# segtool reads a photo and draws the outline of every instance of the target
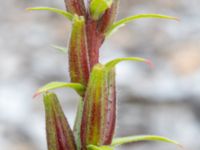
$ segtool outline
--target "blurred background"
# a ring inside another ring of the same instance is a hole
[[[148,58],[152,60],[155,66],[151,68],[141,63],[126,62],[117,66],[118,116],[117,131],[116,136],[124,136],[140,134],[155,134],[169,137],[178,141],[184,145],[187,150],[200,150],[200,144],[198,140],[200,138],[200,11],[200,0],[127,0],[121,2],[118,19],[135,14],[142,13],[158,13],[180,17],[181,21],[179,22],[165,20],[147,19],[139,20],[132,23],[121,29],[112,36],[108,38],[101,50],[101,62],[106,62],[114,58],[130,56],[138,56]],[[0,150],[46,150],[44,115],[44,111],[42,101],[42,96],[32,100],[33,94],[37,88],[51,81],[69,81],[67,56],[56,50],[51,47],[52,44],[66,46],[71,28],[70,23],[63,18],[54,14],[47,12],[27,12],[24,8],[36,6],[47,6],[60,8],[64,9],[64,2],[57,0],[8,0],[0,2]],[[61,89],[56,91],[62,103],[71,126],[73,125],[77,103],[79,98],[71,89]],[[125,150],[178,150],[176,146],[164,143],[154,142],[142,142],[144,143],[131,144],[118,148]]]

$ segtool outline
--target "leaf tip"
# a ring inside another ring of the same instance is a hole
[[[170,17],[171,20],[176,20],[174,21],[180,22],[180,18],[176,17]]]
[[[36,91],[33,95],[33,99],[34,99],[40,95],[41,93],[38,91]]]
[[[43,91],[42,92],[39,88],[33,95],[33,99],[34,99],[43,93],[43,94],[47,94],[49,92],[47,90]]]
[[[181,19],[176,17],[173,19],[178,22],[181,22]]]
[[[66,54],[68,50],[67,49],[67,48],[60,46],[52,44],[49,46],[55,49],[60,51],[61,52],[65,53]]]
[[[151,68],[155,68],[155,66],[152,61],[153,60],[147,59],[146,58],[145,63]]]

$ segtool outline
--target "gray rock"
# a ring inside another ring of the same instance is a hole
[[[150,68],[144,64],[129,62],[117,66],[118,100],[119,107],[118,112],[119,116],[118,119],[117,136],[123,136],[141,134],[156,134],[166,136],[179,141],[188,149],[199,150],[200,146],[198,140],[200,133],[200,127],[199,123],[200,119],[199,103],[200,95],[200,63],[199,46],[200,28],[199,21],[200,15],[199,10],[200,0],[193,0],[161,1],[157,0],[153,1],[136,0],[132,1],[121,1],[119,19],[133,14],[144,13],[159,13],[177,16],[182,21],[178,22],[150,19],[139,20],[127,25],[111,36],[104,45],[101,50],[101,61],[105,62],[117,57],[139,56],[151,59],[155,63],[155,68]],[[1,149],[6,150],[31,150],[33,149],[42,150],[46,149],[44,116],[42,98],[38,97],[36,100],[32,100],[32,95],[37,88],[50,81],[69,81],[67,57],[54,49],[49,45],[54,44],[65,46],[67,44],[70,28],[69,22],[58,16],[47,12],[36,12],[28,13],[24,8],[35,6],[50,6],[64,9],[64,2],[60,1],[46,0],[41,1],[37,0],[28,1],[22,0],[7,0],[1,2],[0,9],[0,103],[0,141]],[[73,125],[76,104],[79,97],[69,90],[56,90],[62,103],[71,126]],[[158,150],[173,150],[177,149],[175,146],[163,143],[145,142],[141,143],[133,144],[118,148],[126,150],[132,149],[143,150],[151,149]]]

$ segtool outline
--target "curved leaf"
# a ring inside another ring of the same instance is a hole
[[[139,14],[137,15],[131,16],[123,19],[114,23],[108,30],[106,34],[107,36],[110,35],[115,31],[121,27],[125,25],[125,24],[138,19],[147,18],[153,18],[164,19],[175,20],[179,20],[175,17],[165,15],[155,14]]]
[[[85,87],[82,85],[78,83],[73,83],[57,82],[52,82],[50,83],[49,83],[38,89],[34,95],[34,97],[35,97],[40,94],[48,91],[51,90],[59,88],[64,88],[66,87],[74,89],[78,94],[82,96],[85,90]]]
[[[180,146],[181,145],[177,142],[173,140],[169,139],[165,137],[153,135],[144,135],[142,136],[131,136],[127,137],[117,138],[113,140],[111,145],[114,146],[116,146],[129,143],[143,141],[158,141],[170,143]]]
[[[55,8],[45,7],[35,7],[31,8],[27,8],[26,10],[31,11],[36,11],[34,10],[41,11],[50,11],[56,13],[60,15],[62,15],[71,21],[72,21],[73,17],[73,14],[70,13],[64,10],[59,9]]]
[[[60,46],[56,45],[52,45],[50,46],[56,49],[65,54],[67,53],[68,49],[65,47]]]
[[[111,61],[105,64],[105,67],[109,70],[116,66],[118,63],[125,61],[131,61],[144,62],[148,64],[152,64],[151,63],[148,59],[146,59],[139,57],[128,57],[126,58],[118,58]]]
[[[89,145],[88,147],[87,145],[87,150],[114,150],[113,147],[107,146],[101,146]]]

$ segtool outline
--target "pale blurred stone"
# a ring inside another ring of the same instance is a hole
[[[200,70],[200,45],[196,42],[186,43],[188,42],[184,43],[186,44],[182,43],[178,46],[175,46],[174,48],[174,52],[170,58],[171,63],[176,73],[177,73],[181,76],[185,76],[186,75],[188,76],[193,74],[199,70]]]
[[[161,1],[131,0],[129,1],[121,1],[121,6],[119,15],[119,19],[126,16],[141,13],[161,13],[176,16],[182,20],[179,23],[171,21],[151,19],[138,20],[124,27],[110,37],[102,48],[101,53],[101,61],[105,62],[113,58],[120,57],[140,56],[152,59],[155,65],[155,69],[150,69],[146,65],[138,63],[128,62],[122,64],[117,67],[117,76],[119,104],[118,135],[143,134],[159,134],[170,137],[183,143],[188,149],[195,150],[199,150],[200,146],[198,140],[200,133],[199,117],[200,113],[199,103],[200,97],[200,52],[199,48],[200,30],[199,20],[200,16],[199,10],[200,0],[178,0],[174,1],[168,0]],[[0,9],[0,103],[0,149],[5,150],[46,150],[44,112],[41,97],[32,101],[32,96],[35,90],[42,85],[50,81],[69,81],[67,57],[54,49],[49,45],[54,44],[66,46],[70,32],[70,23],[63,18],[51,13],[45,12],[27,12],[24,8],[35,6],[51,6],[64,9],[64,1],[44,0],[45,1],[35,0],[30,1],[24,0],[7,0],[1,2]],[[79,98],[70,90],[56,90],[60,98],[71,126],[74,120],[76,102]],[[140,143],[120,148],[124,150],[134,149],[141,150],[173,150],[178,149],[171,145],[162,143]]]

